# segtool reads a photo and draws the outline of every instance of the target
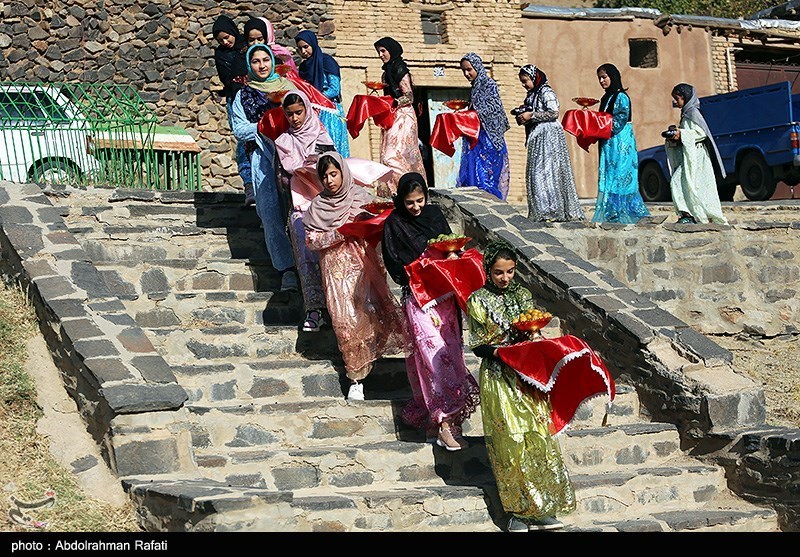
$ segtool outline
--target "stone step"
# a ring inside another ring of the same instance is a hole
[[[139,326],[146,329],[167,329],[177,327],[189,328],[234,326],[261,327],[274,324],[297,325],[305,318],[302,295],[288,292],[216,291],[193,290],[193,291],[156,293],[124,301],[128,313],[133,316]]]
[[[125,201],[108,204],[93,202],[87,199],[86,203],[69,203],[69,215],[65,219],[69,226],[141,226],[155,229],[166,226],[196,226],[202,228],[251,227],[260,227],[261,223],[254,206],[246,207],[232,199],[228,202],[220,203],[207,203],[200,200],[172,203],[164,203],[145,201]]]
[[[229,296],[231,292],[236,293],[263,292],[278,292],[280,288],[280,276],[268,260],[224,259],[206,259],[200,260],[194,257],[171,259],[148,258],[143,253],[139,259],[130,259],[133,253],[120,254],[124,259],[111,261],[104,259],[92,259],[108,288],[124,302],[144,298],[154,301],[165,299],[170,293],[186,293],[193,294],[199,291],[210,291]]]
[[[340,360],[341,356],[334,331],[329,325],[316,332],[303,332],[297,324],[286,325],[205,327],[201,325],[196,328],[149,328],[145,329],[149,338],[158,351],[173,365],[215,363],[237,361],[259,361],[265,359],[288,358],[304,358],[309,360],[328,359]]]
[[[458,452],[449,452],[425,441],[421,433],[406,428],[397,432],[398,439],[359,444],[331,445],[284,450],[269,446],[230,446],[210,446],[210,436],[200,435],[200,430],[194,430],[195,461],[204,476],[234,485],[281,490],[367,486],[374,484],[419,485],[461,484],[492,475],[482,436],[466,436],[469,446]],[[597,454],[593,460],[573,457],[585,450],[584,436],[577,436],[575,430],[561,436],[561,447],[571,474],[601,473],[610,468],[620,471],[638,469],[645,465],[654,468],[683,455],[678,451],[676,430],[659,424],[637,424],[635,437],[623,426],[616,426],[601,434],[606,440],[606,446]],[[640,458],[632,459],[618,458],[627,451],[634,452]]]
[[[485,490],[478,486],[445,486],[414,488],[385,487],[380,490],[320,490],[309,493],[278,492],[260,488],[239,488],[201,478],[166,478],[145,476],[123,479],[123,487],[141,510],[146,531],[180,531],[191,530],[280,532],[369,531],[499,531],[503,517],[493,519],[487,507]]]
[[[196,447],[224,451],[240,447],[273,450],[277,447],[291,449],[350,444],[355,438],[360,442],[377,442],[394,441],[399,438],[420,442],[422,433],[412,430],[401,421],[402,409],[408,400],[407,396],[390,400],[371,400],[353,402],[340,398],[324,398],[310,399],[300,402],[273,402],[245,404],[228,403],[186,404]],[[612,425],[604,427],[602,433],[623,427],[621,435],[609,435],[602,444],[587,440],[575,441],[575,465],[598,467],[606,463],[616,467],[663,458],[671,453],[670,436],[675,434],[663,425],[614,423],[612,419]],[[578,414],[568,430],[563,434],[569,437],[578,436],[579,430],[601,427],[602,413],[594,411],[600,398],[585,402],[587,410]],[[465,436],[482,437],[483,429],[479,408],[462,425]],[[659,436],[654,445],[647,445],[647,429],[668,432]],[[303,412],[309,412],[313,418],[303,417]]]
[[[239,487],[203,478],[161,477],[123,478],[123,486],[140,509],[145,531],[279,531],[292,532],[315,531],[386,531],[501,532],[508,521],[492,484],[427,486],[408,488],[391,485],[372,488],[302,489],[294,491],[278,491],[255,487]],[[719,504],[707,502],[687,508],[678,503],[677,508],[662,504],[657,511],[634,508],[622,513],[611,511],[600,513],[578,511],[558,518],[565,524],[564,532],[621,531],[777,531],[776,512],[744,503],[723,501]],[[582,488],[578,487],[575,494],[580,502]]]
[[[68,228],[93,260],[102,261],[135,260],[141,257],[149,261],[164,259],[201,259],[205,258],[218,259],[263,259],[268,258],[263,229],[243,227],[238,225],[227,228],[205,228],[194,226],[106,226],[98,229],[94,226],[73,225]]]

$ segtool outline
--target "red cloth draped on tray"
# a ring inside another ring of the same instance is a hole
[[[348,131],[353,138],[357,138],[365,122],[372,117],[375,124],[383,129],[389,129],[394,123],[395,110],[393,106],[395,100],[390,96],[386,96],[366,95],[360,94],[355,95],[351,104],[346,118]]]
[[[313,105],[330,109],[332,111],[336,111],[336,105],[321,92],[312,85],[301,78],[298,72],[290,68],[284,72],[285,73],[284,77],[290,81],[298,89],[305,93]]]
[[[387,209],[379,214],[364,220],[360,220],[346,223],[340,226],[338,230],[342,235],[366,239],[369,244],[374,247],[381,241],[384,223],[393,209]]]
[[[436,118],[433,130],[430,137],[430,145],[448,156],[452,157],[455,152],[454,143],[461,137],[467,138],[470,142],[470,148],[474,147],[478,140],[480,128],[480,122],[476,110],[468,110],[456,112],[446,112],[438,114]]]
[[[268,110],[263,114],[257,125],[258,132],[263,135],[274,141],[283,133],[289,129],[289,124],[282,107],[278,106]]]
[[[615,383],[604,363],[581,338],[570,335],[566,335],[557,338],[528,341],[498,348],[498,354],[502,361],[514,369],[524,382],[544,392],[549,393],[552,409],[553,434],[558,434],[571,422],[577,409],[584,400],[606,393],[610,403],[615,398]]]
[[[572,109],[566,111],[562,119],[562,125],[565,130],[576,137],[578,145],[588,152],[590,146],[601,139],[607,139],[611,138],[612,116],[610,113],[596,111],[584,109]]]
[[[424,310],[440,298],[448,294],[454,294],[457,302],[463,311],[466,311],[466,302],[469,296],[484,285],[487,280],[483,266],[483,257],[477,249],[473,248],[466,251],[456,259],[435,259],[422,256],[405,267],[409,280],[410,289],[420,307]]]

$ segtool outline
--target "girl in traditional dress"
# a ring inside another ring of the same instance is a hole
[[[385,221],[382,242],[383,257],[387,270],[394,281],[403,287],[401,303],[406,317],[406,343],[410,349],[406,364],[413,397],[402,410],[402,418],[405,423],[425,431],[429,440],[450,451],[462,449],[460,429],[463,422],[479,405],[479,389],[477,383],[466,367],[463,351],[460,309],[452,295],[423,311],[409,289],[409,278],[404,267],[422,256],[441,259],[442,253],[428,247],[428,241],[442,234],[451,234],[451,229],[440,208],[429,203],[428,189],[422,176],[416,173],[409,173],[401,177],[394,200],[395,209]],[[459,257],[455,252],[448,257]]]
[[[323,284],[330,317],[344,361],[347,376],[351,381],[347,399],[352,400],[364,400],[363,380],[371,371],[375,360],[386,354],[401,351],[403,344],[400,309],[387,284],[385,269],[375,248],[364,239],[341,234],[337,229],[344,224],[367,216],[362,206],[371,201],[371,195],[354,181],[347,163],[337,152],[333,151],[321,155],[317,164],[317,174],[324,189],[311,203],[303,219],[306,230],[308,247],[319,252]]]
[[[510,127],[496,82],[488,74],[480,57],[475,53],[468,53],[461,59],[460,66],[465,77],[471,84],[471,96],[470,107],[477,112],[480,122],[480,130],[477,144],[472,149],[467,141],[463,141],[463,153],[456,187],[475,186],[494,195],[503,200],[507,198],[510,179],[508,150],[503,136]]]
[[[321,111],[319,116],[330,136],[337,151],[345,158],[350,157],[348,134],[344,110],[341,103],[341,82],[340,67],[333,57],[323,52],[314,33],[305,29],[297,34],[295,39],[302,61],[299,67],[299,75],[333,102],[336,108],[335,112]]]
[[[313,198],[320,193],[321,189],[316,179],[316,164],[318,155],[334,149],[332,140],[316,113],[311,107],[308,97],[299,90],[295,89],[288,92],[282,102],[284,112],[289,123],[289,129],[276,139],[275,144],[282,169],[289,175],[290,204],[289,229],[295,260],[297,264],[306,313],[302,327],[302,331],[317,332],[324,323],[322,310],[326,307],[322,284],[318,253],[307,248],[303,217]]]
[[[674,87],[671,94],[674,100],[673,107],[681,109],[681,117],[679,126],[676,131],[665,143],[668,162],[672,172],[670,183],[674,208],[679,217],[678,223],[706,223],[711,222],[727,224],[727,220],[722,212],[715,174],[715,166],[723,179],[725,175],[721,157],[709,128],[699,108],[700,103],[695,89],[691,84],[681,83]]]
[[[490,242],[484,252],[484,265],[487,277],[486,285],[472,294],[467,303],[470,334],[470,347],[481,360],[480,374],[481,410],[487,452],[504,510],[511,515],[507,531],[516,532],[535,530],[557,529],[563,526],[554,516],[573,511],[576,506],[574,491],[557,440],[550,434],[551,408],[548,395],[519,379],[516,372],[500,360],[497,351],[498,346],[512,343],[514,334],[511,323],[523,311],[534,307],[532,293],[514,280],[517,257],[512,247],[505,242]]]
[[[212,28],[212,34],[218,43],[214,51],[214,57],[216,69],[223,88],[218,94],[225,99],[229,125],[232,130],[232,104],[236,94],[242,86],[243,79],[248,73],[248,67],[245,56],[247,45],[246,39],[239,31],[238,27],[230,17],[221,14],[215,21]],[[255,201],[249,157],[245,150],[244,141],[237,141],[236,152],[237,169],[243,182],[245,194],[245,206],[253,205]]]
[[[598,80],[605,93],[601,99],[599,110],[612,114],[613,120],[610,140],[599,140],[599,165],[598,194],[592,222],[635,223],[649,214],[639,191],[638,178],[638,157],[631,119],[631,102],[622,83],[620,72],[613,64],[603,64],[597,70]]]
[[[528,218],[538,221],[572,221],[585,219],[577,193],[564,130],[559,120],[559,103],[556,94],[549,84],[545,72],[533,65],[528,64],[522,67],[519,73],[520,82],[528,92],[523,105],[512,111],[516,118],[517,124],[525,126],[527,151],[526,178],[528,205]]]
[[[272,23],[268,19],[261,17],[249,19],[244,28],[244,34],[249,47],[255,44],[265,44],[269,47],[276,59],[276,63],[287,65],[297,72],[297,67],[294,61],[291,51],[287,48],[277,44],[275,41],[275,35]]]
[[[248,83],[239,90],[232,105],[232,125],[234,134],[240,141],[244,141],[251,163],[256,202],[256,210],[262,222],[266,244],[273,266],[281,275],[281,290],[297,290],[298,283],[292,249],[286,230],[283,203],[277,187],[276,170],[274,165],[275,143],[257,132],[257,123],[267,110],[279,106],[268,97],[270,93],[294,88],[291,83],[274,72],[274,57],[266,44],[256,44],[248,49],[246,57],[250,70]]]
[[[402,57],[403,47],[391,37],[385,37],[373,43],[383,64],[382,80],[385,85],[383,92],[395,99],[396,109],[393,125],[388,129],[382,131],[381,162],[395,171],[395,177],[391,184],[392,189],[396,190],[397,181],[404,173],[413,172],[425,176],[423,161],[419,146],[417,117],[414,109],[413,80],[406,64]]]

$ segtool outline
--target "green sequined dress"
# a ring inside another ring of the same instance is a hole
[[[576,506],[574,490],[562,457],[558,441],[549,433],[551,408],[548,395],[522,382],[511,368],[498,359],[483,357],[480,370],[481,409],[486,447],[504,510],[519,517],[535,520],[550,516],[560,515],[573,511]],[[531,291],[513,282],[504,292],[488,285],[473,293],[467,303],[470,333],[470,347],[506,344],[510,343],[511,321],[524,310],[534,307]]]

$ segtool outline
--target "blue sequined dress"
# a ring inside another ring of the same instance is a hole
[[[612,132],[610,139],[599,141],[599,160],[598,193],[593,222],[635,223],[643,217],[649,216],[649,212],[644,203],[639,191],[638,180],[638,157],[632,123],[630,121],[631,100],[626,93],[620,92],[614,102]]]
[[[335,114],[322,109],[319,113],[320,119],[331,138],[336,150],[344,159],[350,156],[348,132],[346,125],[345,113],[342,105],[339,101],[341,93],[341,85],[340,78],[331,74],[325,74],[325,85],[322,91],[323,94],[334,102],[337,111]]]

